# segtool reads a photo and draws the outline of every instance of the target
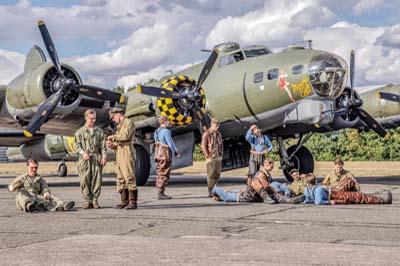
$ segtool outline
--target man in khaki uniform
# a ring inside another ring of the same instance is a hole
[[[214,118],[211,120],[211,124],[210,128],[205,131],[202,136],[201,148],[206,158],[207,172],[208,193],[209,197],[213,197],[212,191],[213,187],[217,184],[220,177],[221,170],[222,164],[223,148],[222,135],[218,130],[219,126],[219,121]]]
[[[137,202],[138,192],[136,184],[136,178],[134,172],[135,156],[135,152],[132,141],[134,136],[135,128],[134,123],[129,119],[125,117],[124,112],[121,108],[114,108],[110,110],[110,119],[117,124],[117,130],[115,134],[108,137],[107,140],[107,145],[116,151],[117,179],[117,190],[121,195],[121,203],[114,207],[118,209],[137,209]]]
[[[84,113],[85,121],[85,125],[80,128],[75,134],[74,139],[74,148],[79,155],[78,166],[78,172],[80,180],[80,185],[82,194],[85,201],[83,205],[83,209],[93,208],[97,209],[101,206],[97,203],[101,192],[102,178],[102,170],[106,163],[106,140],[102,129],[95,127],[96,117],[96,113],[94,109],[89,109]]]
[[[63,201],[56,197],[51,195],[47,182],[39,175],[37,173],[39,163],[33,159],[28,159],[27,164],[27,173],[19,176],[15,178],[9,186],[8,189],[11,192],[18,191],[16,198],[16,205],[17,209],[22,210],[26,212],[33,212],[34,210],[67,211],[72,210],[74,206],[74,201],[63,202]]]
[[[292,192],[292,196],[296,196],[303,195],[304,193],[304,189],[306,185],[305,180],[305,175],[300,175],[299,171],[296,169],[292,169],[290,172],[290,174],[293,179],[292,183],[288,184],[287,185],[291,191]]]
[[[331,187],[332,190],[341,191],[360,191],[360,186],[358,182],[352,173],[348,171],[343,168],[344,164],[344,163],[340,158],[336,159],[334,163],[335,167],[335,170],[328,174],[324,179],[321,184],[323,186]]]

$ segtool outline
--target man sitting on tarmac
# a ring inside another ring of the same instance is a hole
[[[360,186],[358,182],[352,173],[348,171],[343,168],[344,164],[344,163],[341,159],[337,158],[334,162],[335,170],[328,174],[324,179],[321,184],[322,186],[329,187],[333,190],[338,191],[356,191],[360,192]]]
[[[17,208],[26,212],[33,212],[34,210],[67,211],[72,210],[74,206],[74,201],[69,201],[65,202],[56,197],[52,195],[49,189],[47,182],[41,176],[37,174],[39,164],[37,160],[31,159],[27,159],[27,173],[22,175],[15,178],[8,188],[10,192],[18,191],[16,198],[16,204]]]
[[[317,205],[350,204],[392,204],[392,196],[391,191],[387,191],[385,194],[377,196],[375,195],[369,195],[361,192],[355,191],[337,191],[328,189],[322,186],[316,184],[316,176],[311,173],[306,175],[306,186],[304,193],[305,198],[304,203],[313,203]]]

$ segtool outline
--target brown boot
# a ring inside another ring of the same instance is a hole
[[[121,203],[114,206],[116,207],[113,208],[117,209],[121,209],[125,208],[128,204],[129,194],[128,189],[125,189],[120,192],[121,196]]]
[[[138,190],[129,190],[129,204],[124,208],[127,210],[133,209],[137,209],[137,202]]]
[[[93,204],[93,208],[96,209],[100,209],[101,207],[96,200],[95,202],[94,200]]]

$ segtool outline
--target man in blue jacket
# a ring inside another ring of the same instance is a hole
[[[269,138],[265,135],[263,135],[260,129],[257,125],[253,124],[249,129],[246,134],[245,138],[251,145],[250,155],[249,160],[249,168],[247,180],[248,186],[251,182],[251,180],[262,165],[267,153],[272,152],[273,146]]]
[[[158,195],[158,200],[167,200],[172,198],[164,193],[164,192],[169,180],[171,168],[172,158],[172,153],[174,153],[175,157],[179,159],[180,155],[177,149],[171,136],[171,132],[168,128],[169,124],[168,118],[164,116],[160,116],[158,120],[160,125],[160,127],[155,131],[154,136],[155,146],[154,155],[154,160],[157,164],[157,171],[156,184]]]

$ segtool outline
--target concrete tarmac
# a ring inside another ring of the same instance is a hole
[[[74,200],[78,207],[76,211],[55,213],[51,212],[24,213],[16,210],[14,202],[15,193],[10,193],[5,189],[13,177],[1,176],[0,184],[0,265],[199,265],[400,265],[400,177],[359,177],[362,190],[367,193],[381,192],[388,189],[392,189],[394,200],[392,205],[343,205],[327,206],[250,203],[232,203],[216,202],[207,197],[206,177],[172,176],[167,192],[174,198],[168,201],[155,200],[154,178],[145,186],[139,188],[139,208],[133,211],[112,209],[119,200],[119,196],[114,189],[115,176],[105,176],[100,203],[103,208],[98,210],[83,210],[77,175],[65,178],[46,176],[53,194],[64,200]],[[245,179],[238,177],[223,177],[219,185],[227,189],[244,188]]]

